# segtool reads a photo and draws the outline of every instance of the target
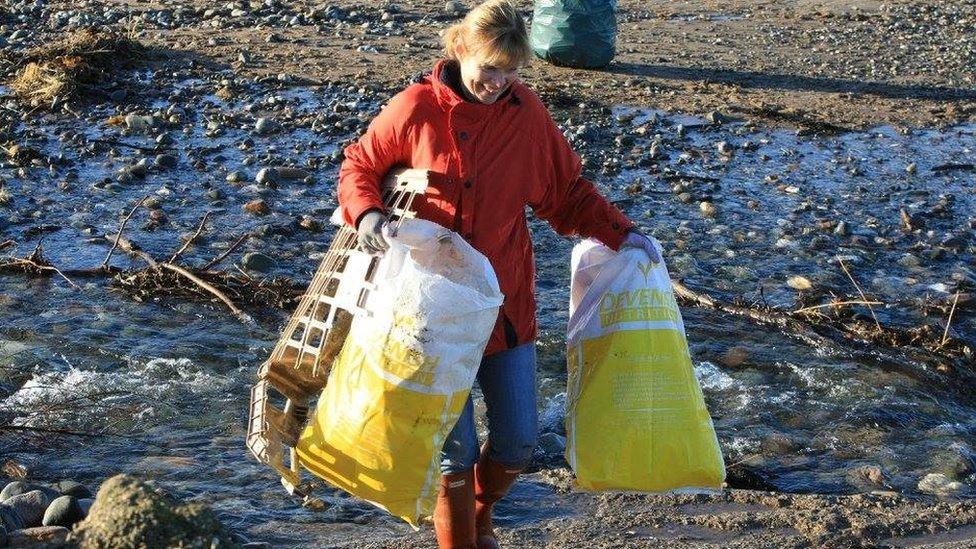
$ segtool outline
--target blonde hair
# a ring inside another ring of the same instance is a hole
[[[458,60],[456,49],[459,44],[463,44],[467,55],[478,55],[486,64],[507,68],[520,67],[528,64],[532,57],[532,53],[524,21],[514,4],[507,0],[487,0],[469,11],[461,22],[448,28],[443,34],[444,53],[448,59]]]

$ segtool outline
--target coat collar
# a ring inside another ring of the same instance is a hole
[[[467,101],[445,83],[442,74],[450,60],[440,60],[435,65],[432,73],[428,78],[438,105],[446,112],[450,112],[453,116],[461,118],[471,122],[480,121],[497,115],[512,96],[516,84],[493,104],[487,105],[480,103]]]

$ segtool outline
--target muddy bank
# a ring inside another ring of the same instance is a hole
[[[520,509],[510,501],[500,509],[500,539],[506,547],[699,547],[708,546],[737,548],[768,547],[798,548],[809,547],[906,547],[919,546],[945,548],[976,547],[976,501],[938,501],[904,497],[889,491],[849,496],[798,495],[729,489],[718,495],[649,495],[614,493],[592,494],[571,491],[567,470],[556,469],[527,476],[516,489],[515,498],[532,489],[537,502],[543,506],[558,498],[562,513],[531,523],[508,527],[513,513]],[[337,547],[429,548],[435,543],[429,527],[415,535],[407,527],[385,528],[346,525],[339,530],[330,543]]]
[[[976,44],[971,33],[976,10],[972,2],[843,1],[753,2],[738,0],[731,2],[677,2],[649,6],[633,1],[619,2],[618,56],[607,70],[588,71],[554,68],[537,61],[524,76],[551,103],[575,104],[583,98],[605,104],[626,104],[697,114],[720,108],[801,127],[824,122],[843,127],[864,128],[880,124],[940,126],[976,119]],[[429,68],[440,53],[438,32],[457,18],[454,4],[430,0],[405,4],[390,2],[239,2],[219,6],[198,2],[181,3],[178,7],[150,3],[131,5],[124,2],[88,2],[82,10],[70,3],[52,2],[42,7],[14,3],[10,11],[44,22],[47,33],[75,24],[115,23],[137,30],[140,37],[162,48],[190,53],[187,59],[202,64],[232,66],[248,77],[289,73],[321,82],[336,81],[399,88],[413,75]],[[17,45],[32,38],[16,34],[25,27],[9,15],[5,42]]]

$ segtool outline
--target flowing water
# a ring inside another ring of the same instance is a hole
[[[904,131],[887,127],[826,138],[732,121],[716,125],[694,118],[633,109],[580,105],[555,114],[605,193],[647,232],[662,240],[672,276],[720,297],[794,308],[798,292],[785,285],[789,276],[806,276],[824,295],[857,296],[836,258],[842,257],[867,293],[888,305],[877,307],[878,319],[895,327],[931,324],[941,333],[944,325],[911,305],[942,302],[975,286],[973,233],[976,191],[973,171],[937,167],[976,162],[976,126]],[[211,503],[229,525],[249,537],[279,543],[323,541],[335,533],[322,525],[354,522],[389,527],[395,523],[382,512],[337,492],[326,492],[326,511],[304,510],[285,494],[270,470],[251,459],[243,445],[249,389],[260,361],[269,353],[288,312],[252,310],[258,324],[245,327],[219,305],[166,297],[138,303],[99,279],[78,279],[78,290],[59,279],[0,274],[0,420],[19,426],[112,434],[98,437],[0,435],[0,456],[26,464],[38,479],[72,478],[92,486],[116,472],[139,473],[155,479],[181,496]],[[116,113],[110,106],[88,106],[80,116],[36,114],[15,124],[17,139],[49,159],[30,165],[0,164],[0,177],[12,200],[0,209],[0,240],[13,239],[22,258],[41,240],[45,257],[61,269],[96,267],[108,251],[98,237],[114,234],[125,211],[146,194],[168,219],[153,227],[144,208],[131,219],[125,236],[159,258],[173,252],[206,211],[212,212],[204,237],[182,256],[187,265],[202,265],[247,231],[257,235],[245,245],[274,259],[269,274],[308,280],[334,231],[325,221],[336,204],[334,188],[340,145],[361,130],[378,101],[369,90],[327,86],[312,89],[265,83],[242,84],[235,99],[215,96],[220,82],[140,73],[134,79],[153,99],[148,108],[174,120],[163,139],[179,162],[175,168],[150,168],[147,178],[118,178],[117,171],[141,158],[139,151],[96,139],[153,147],[159,131],[128,135],[105,121]],[[856,358],[842,346],[815,349],[773,329],[708,310],[684,309],[693,358],[728,464],[741,464],[781,491],[842,493],[861,489],[850,472],[865,464],[880,467],[890,488],[911,493],[925,473],[944,472],[973,487],[976,398],[973,393],[929,384],[907,371]],[[564,345],[571,243],[537,220],[531,222],[538,261],[540,396],[544,430],[558,431],[565,380]],[[536,521],[572,512],[547,488],[523,482],[500,510],[502,525]],[[304,166],[313,178],[267,186],[252,182],[259,167]],[[961,306],[949,333],[972,343],[976,329],[971,300]],[[263,217],[242,213],[241,205],[262,196],[273,213]],[[269,136],[255,133],[255,119],[271,115],[282,128]],[[746,352],[742,365],[723,365],[722,355],[736,345]],[[327,226],[320,233],[297,227],[301,215],[313,216]],[[907,232],[899,227],[902,208],[921,229]],[[125,268],[140,263],[117,252],[112,263]],[[227,183],[226,175],[236,169],[247,175],[244,183]],[[701,201],[711,202],[717,214],[704,216]]]

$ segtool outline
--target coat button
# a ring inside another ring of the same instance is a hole
[[[464,183],[464,187],[466,188],[470,188],[472,186],[472,182],[470,180],[466,180]]]
[[[466,140],[468,139],[468,135],[467,132],[463,131],[462,131],[458,133],[460,140]]]
[[[612,224],[612,228],[619,231],[620,227],[619,223],[615,222],[613,223]]]

